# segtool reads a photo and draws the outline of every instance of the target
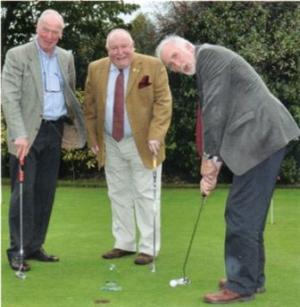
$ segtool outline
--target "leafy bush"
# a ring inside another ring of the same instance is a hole
[[[270,89],[290,111],[300,126],[300,84],[299,80],[300,68],[300,2],[218,2],[186,1],[167,1],[164,8],[156,16],[156,20],[152,25],[150,20],[139,15],[133,23],[125,25],[119,17],[120,12],[129,13],[137,7],[133,5],[124,5],[117,2],[72,2],[68,3],[51,1],[47,2],[6,2],[2,6],[2,54],[13,45],[26,42],[33,35],[37,12],[51,6],[62,13],[68,22],[62,43],[63,47],[74,50],[80,88],[83,87],[88,62],[105,55],[105,37],[108,31],[114,27],[119,26],[130,28],[134,37],[138,51],[153,54],[157,42],[167,34],[175,33],[184,37],[195,43],[209,43],[223,45],[237,52],[247,59],[261,75]],[[170,73],[169,77],[173,96],[173,119],[166,141],[167,151],[167,159],[164,164],[164,174],[168,180],[195,182],[199,180],[199,161],[195,148],[195,115],[197,95],[194,78]],[[62,151],[61,177],[84,177],[99,176],[95,158],[88,148],[68,152]],[[283,183],[294,183],[300,181],[300,143],[291,148],[283,164],[280,176]],[[2,174],[7,175],[8,156],[5,135],[5,123],[1,118]],[[225,167],[220,175],[220,182],[228,182],[232,176]],[[79,101],[82,101],[82,92],[78,92]]]
[[[299,80],[300,38],[300,4],[289,2],[266,3],[262,2],[215,2],[179,1],[166,4],[164,10],[157,14],[157,42],[166,35],[174,33],[183,37],[196,44],[205,43],[219,44],[235,51],[245,58],[257,71],[263,78],[273,94],[277,96],[290,111],[300,126],[300,84]],[[194,78],[171,73],[169,74],[174,106],[172,126],[168,133],[167,146],[167,160],[165,164],[165,171],[170,177],[178,175],[192,181],[198,180],[198,160],[195,152],[194,141],[196,90]],[[286,182],[299,182],[298,176],[300,167],[299,154],[299,145],[292,148],[283,166],[282,179]],[[221,181],[228,182],[231,177],[228,169],[224,168],[221,174]]]

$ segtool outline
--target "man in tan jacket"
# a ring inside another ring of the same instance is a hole
[[[118,258],[139,252],[135,260],[135,264],[146,264],[151,263],[160,250],[160,209],[161,165],[165,157],[165,151],[164,140],[170,124],[172,105],[167,73],[160,60],[134,52],[134,41],[128,32],[122,29],[114,29],[108,34],[106,44],[108,57],[90,63],[86,80],[84,110],[86,125],[88,132],[88,142],[91,149],[97,156],[99,167],[105,166],[105,172],[112,209],[112,230],[115,241],[114,248],[101,256],[106,259]],[[136,223],[140,234],[138,244],[136,240]],[[157,168],[153,163],[154,157],[157,162]]]

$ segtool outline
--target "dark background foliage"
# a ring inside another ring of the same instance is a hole
[[[166,12],[157,15],[157,35],[159,40],[167,34],[174,33],[184,37],[194,43],[198,44],[203,43],[220,44],[235,51],[245,58],[261,75],[273,94],[277,96],[290,111],[300,125],[300,81],[299,77],[300,43],[300,8],[299,3],[285,2],[268,3],[260,2],[206,2],[188,1],[186,2],[168,2]],[[187,176],[193,180],[197,178],[199,172],[197,166],[197,158],[194,145],[194,126],[196,93],[193,78],[170,73],[170,79],[174,102],[174,113],[172,126],[168,138],[168,158],[165,164],[166,173],[172,173],[172,169],[176,167],[180,176]],[[300,148],[298,142],[290,150],[283,164],[280,176],[282,182],[300,182]],[[229,181],[231,176],[228,170],[224,168],[221,175],[221,181]]]
[[[224,2],[168,1],[152,14],[151,18],[144,14],[140,14],[128,24],[120,17],[121,13],[130,14],[139,6],[115,1],[78,1],[70,2],[40,1],[36,2],[2,1],[1,21],[2,29],[2,66],[7,49],[26,42],[34,36],[37,18],[44,9],[51,8],[58,10],[65,18],[66,26],[60,46],[73,51],[76,63],[78,96],[82,102],[84,85],[88,63],[106,55],[105,40],[108,31],[116,27],[128,28],[135,40],[137,51],[149,54],[154,54],[155,47],[161,38],[168,34],[174,33],[182,36],[194,43],[206,43],[219,44],[238,52],[259,72],[274,95],[276,95],[290,111],[300,125],[300,70],[299,66],[300,56],[300,2]],[[173,117],[167,140],[167,159],[164,165],[165,180],[196,182],[199,178],[199,161],[194,146],[195,112],[197,96],[194,78],[170,73],[170,83],[173,96]],[[62,153],[61,177],[85,178],[99,176],[94,158],[86,147],[85,149]],[[283,164],[280,176],[281,182],[290,183],[300,182],[300,145],[297,143],[292,145]],[[2,154],[3,174],[7,176],[7,151],[5,141],[5,123],[2,121]],[[221,182],[230,182],[231,175],[226,166],[221,172]]]

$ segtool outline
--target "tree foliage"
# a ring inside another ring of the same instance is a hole
[[[145,53],[146,54],[153,55],[154,53],[154,42],[156,34],[154,25],[153,24],[149,18],[145,15],[141,13],[132,21],[130,32],[135,41],[135,48],[137,52]]]
[[[77,74],[77,84],[83,90],[87,67],[90,62],[106,55],[105,44],[106,36],[110,30],[116,27],[121,27],[126,29],[130,26],[121,19],[120,14],[129,14],[139,7],[133,4],[124,4],[120,1],[37,1],[33,2],[21,1],[1,1],[2,8],[1,15],[2,36],[1,38],[3,61],[6,51],[11,47],[25,43],[29,41],[34,36],[37,20],[41,13],[44,9],[51,8],[56,10],[63,16],[66,25],[64,30],[63,37],[59,45],[65,49],[72,50],[74,54]]]
[[[139,6],[131,4],[125,4],[121,1],[38,1],[34,2],[16,1],[2,1],[1,21],[2,29],[2,61],[7,50],[13,46],[27,42],[34,35],[37,18],[44,9],[51,8],[58,10],[64,17],[66,24],[63,38],[60,45],[64,48],[73,50],[78,78],[78,97],[82,102],[82,91],[89,62],[106,55],[105,40],[108,31],[116,27],[121,27],[130,30],[135,41],[136,51],[153,55],[157,43],[167,34],[175,33],[186,38],[194,43],[206,43],[219,44],[229,48],[242,55],[261,75],[273,94],[277,96],[290,111],[300,126],[300,64],[300,2],[213,2],[191,1],[168,1],[155,16],[155,21],[140,13],[131,23],[125,24],[119,13],[129,14]],[[199,178],[199,163],[194,144],[195,114],[197,94],[194,78],[170,73],[169,77],[173,98],[173,114],[172,123],[167,138],[167,159],[164,165],[164,174],[173,179],[195,181]],[[97,173],[96,162],[93,155],[86,149],[63,153],[62,175],[93,176]],[[283,165],[280,178],[284,182],[300,182],[300,144],[296,143],[291,146]],[[221,181],[227,181],[231,175],[225,167],[221,174]],[[2,142],[2,158],[7,156],[6,145]],[[2,124],[2,132],[5,136],[5,126]]]
[[[3,65],[6,52],[10,48],[27,42],[35,35],[37,19],[45,9],[50,8],[57,10],[64,18],[65,26],[63,37],[59,44],[63,48],[73,51],[75,61],[77,76],[77,83],[79,90],[77,93],[79,99],[82,103],[83,98],[82,93],[79,89],[83,89],[87,71],[87,67],[90,62],[106,55],[105,44],[106,37],[109,31],[115,27],[130,28],[130,24],[126,24],[120,16],[120,14],[129,14],[138,8],[138,5],[130,4],[125,4],[121,1],[39,1],[32,2],[23,1],[2,1],[1,19],[2,33],[1,39],[2,65]],[[81,150],[63,151],[62,158],[61,175],[74,177],[91,176],[97,174],[96,159],[87,148]],[[1,117],[1,130],[2,134],[1,143],[2,149],[1,154],[3,175],[8,175],[8,157],[6,141],[5,137],[6,133],[5,123]]]
[[[267,3],[261,2],[211,2],[183,1],[181,2],[169,2],[163,11],[168,13],[157,14],[157,41],[169,34],[177,34],[197,44],[202,43],[209,43],[222,45],[237,52],[253,65],[263,78],[273,94],[278,97],[294,116],[299,126],[300,122],[300,88],[299,71],[300,49],[300,3],[284,2]],[[173,121],[168,138],[168,158],[165,164],[165,171],[171,175],[176,174],[177,169],[191,179],[197,178],[198,170],[198,163],[194,145],[194,118],[196,97],[195,82],[194,78],[170,73],[170,80],[173,96],[174,110]],[[300,165],[299,156],[299,143],[287,154],[287,160],[284,164],[282,178],[286,182],[300,182],[299,169]],[[227,180],[229,176],[228,169],[222,172],[223,180]]]

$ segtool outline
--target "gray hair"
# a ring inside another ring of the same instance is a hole
[[[173,34],[169,35],[168,35],[160,42],[155,51],[155,55],[159,58],[161,59],[161,54],[163,49],[166,44],[171,43],[177,46],[184,46],[188,44],[188,45],[192,45],[192,43],[185,39],[177,35]]]
[[[45,21],[45,19],[51,16],[55,17],[57,20],[61,25],[62,30],[63,30],[65,26],[63,17],[55,10],[51,9],[46,9],[48,10],[43,11],[39,18],[38,19],[37,25],[39,26],[41,23]]]
[[[106,48],[107,50],[109,46],[109,42],[114,34],[118,33],[122,33],[126,35],[134,46],[134,42],[131,35],[127,30],[120,28],[116,28],[112,30],[108,33],[106,40]]]

